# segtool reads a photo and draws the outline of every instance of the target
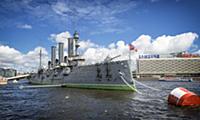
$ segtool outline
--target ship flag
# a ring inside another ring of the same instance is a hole
[[[135,46],[131,44],[129,44],[129,49],[130,51],[135,50],[133,51],[137,52],[137,48],[135,48]]]

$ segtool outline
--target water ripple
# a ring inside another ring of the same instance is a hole
[[[150,81],[141,81],[145,84],[162,90],[160,91],[153,91],[138,85],[139,92],[140,90],[143,94],[141,95],[136,93],[121,91],[115,91],[93,90],[76,89],[62,88],[48,88],[26,89],[19,89],[19,85],[27,85],[27,82],[24,81],[17,84],[9,84],[5,86],[0,86],[0,115],[2,120],[20,119],[21,120],[30,120],[34,119],[39,120],[49,119],[53,120],[72,119],[78,120],[82,119],[109,120],[114,119],[119,120],[123,119],[130,120],[134,119],[138,120],[151,119],[161,119],[182,120],[199,119],[200,115],[200,108],[184,107],[179,107],[168,105],[167,101],[167,97],[171,90],[177,87],[184,87],[200,95],[200,82],[197,81],[189,83],[183,82],[168,82]]]

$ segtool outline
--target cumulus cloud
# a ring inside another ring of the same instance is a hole
[[[22,25],[18,25],[17,27],[21,29],[32,29],[32,26],[28,24],[24,24]]]
[[[63,32],[62,32],[58,34],[52,34],[50,35],[50,39],[56,42],[57,43],[61,42],[64,43],[64,48],[66,49],[68,46],[68,38],[72,37],[71,36],[69,32],[67,31]]]
[[[10,46],[0,45],[0,67],[7,68],[14,68],[22,72],[27,72],[36,71],[38,69],[39,65],[39,56],[40,48],[42,51],[42,64],[45,68],[46,67],[48,59],[48,54],[45,48],[40,47],[36,47],[35,49],[28,52],[29,53],[24,54],[14,48],[8,47]]]
[[[83,40],[79,42],[80,48],[82,50],[86,50],[88,48],[98,48],[100,46],[94,43],[89,40]]]
[[[108,47],[99,46],[95,48],[93,47],[89,47],[89,48],[84,51],[86,52],[84,52],[82,57],[86,59],[86,64],[93,64],[97,62],[101,62],[105,60],[107,56],[111,57],[115,57],[116,56],[121,55],[120,57],[115,59],[116,60],[121,60],[128,59],[128,52],[129,54],[128,45],[123,41],[121,40],[115,43],[111,43]]]
[[[137,58],[139,54],[167,54],[180,52],[184,51],[188,51],[194,46],[194,42],[198,37],[199,36],[195,33],[189,32],[187,33],[183,33],[178,35],[172,36],[168,36],[166,35],[160,36],[154,39],[151,36],[147,35],[143,35],[139,36],[136,40],[132,41],[132,43],[138,50],[138,52],[132,53],[132,59],[133,59]],[[128,44],[123,41],[119,41],[115,43],[111,43],[108,47],[104,47],[100,46],[95,48],[89,48],[85,51],[83,55],[83,56],[88,59],[86,60],[88,63],[92,63],[99,62],[104,60],[107,55],[108,57],[108,55],[112,57],[119,55],[121,55],[122,56],[118,58],[115,60],[119,60],[128,59],[129,52],[128,48]],[[199,51],[195,52],[198,53],[199,53]]]
[[[187,33],[183,33],[178,35],[172,36],[163,35],[156,38],[154,39],[150,37],[152,36],[146,35],[141,35],[139,38],[132,42],[132,44],[136,46],[140,52],[147,53],[153,53],[164,54],[176,52],[188,51],[192,46],[194,42],[198,37],[199,36],[195,33],[189,32]]]
[[[49,39],[57,43],[61,42],[64,43],[64,48],[67,49],[68,47],[68,38],[72,37],[72,36],[68,31],[64,31],[66,32],[62,32],[57,34],[51,34]],[[84,50],[90,47],[98,47],[98,45],[94,43],[89,40],[81,40],[79,41],[80,49],[83,50]]]
[[[127,44],[122,40],[119,41],[115,43],[112,43],[106,47],[102,45],[99,45],[89,40],[80,40],[79,43],[80,46],[79,51],[82,55],[82,57],[86,59],[86,64],[92,64],[97,62],[101,62],[108,56],[113,57],[119,55],[123,55],[120,58],[120,60],[124,59],[128,59],[128,44]],[[67,50],[68,44],[67,39],[72,36],[68,31],[67,31],[60,33],[56,34],[52,34],[50,35],[50,39],[56,42],[56,43],[61,42],[65,43],[64,44],[65,49],[66,51]],[[67,55],[67,52],[65,51],[64,54]],[[119,57],[118,59],[115,60],[119,60]]]
[[[198,37],[199,36],[195,33],[189,32],[187,33],[183,33],[175,36],[163,35],[156,38],[155,39],[148,35],[143,35],[139,36],[135,41],[134,39],[131,43],[138,49],[138,52],[132,53],[132,59],[133,59],[137,58],[139,54],[166,54],[173,53],[190,50],[194,45],[194,39],[195,41]],[[89,40],[83,40],[79,42],[80,46],[80,50],[82,51],[82,57],[86,59],[86,64],[92,64],[97,62],[101,62],[108,56],[113,57],[118,55],[122,56],[114,60],[121,60],[128,59],[129,55],[128,43],[126,43],[122,40],[112,43],[107,46],[99,45]],[[63,42],[66,44],[65,46],[67,49],[67,38],[72,35],[70,35],[69,32],[63,32],[63,33],[51,35],[52,39],[56,41],[57,42]]]

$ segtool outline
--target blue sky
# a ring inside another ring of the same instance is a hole
[[[50,34],[63,32],[64,31],[68,31],[73,32],[74,30],[78,30],[82,39],[90,39],[91,41],[101,45],[107,45],[118,40],[123,40],[127,42],[130,42],[134,40],[143,33],[151,36],[154,38],[163,35],[174,35],[187,32],[194,32],[199,34],[200,28],[200,15],[198,11],[200,11],[200,0],[134,0],[101,0],[97,1],[89,0],[61,1],[54,0],[50,1],[40,0],[20,0],[16,1],[12,0],[0,0],[0,44],[6,44],[19,50],[24,53],[38,46],[43,46],[48,49],[53,44],[49,39]],[[30,25],[32,28],[23,28],[22,25]],[[194,41],[200,46],[199,40]],[[59,8],[58,3],[61,3]],[[79,7],[82,9],[78,11]]]
[[[100,59],[105,53],[111,52],[108,54],[115,54],[127,52],[124,48],[130,43],[138,47],[140,53],[163,53],[178,52],[186,50],[192,52],[200,53],[200,42],[199,38],[200,26],[200,6],[200,0],[0,0],[0,67],[5,66],[13,67],[14,66],[26,64],[25,67],[29,66],[34,63],[32,60],[37,59],[39,49],[43,49],[46,56],[45,61],[49,60],[50,46],[54,45],[58,42],[67,42],[66,36],[69,37],[76,29],[80,34],[82,50],[86,58],[91,59],[95,56]],[[149,49],[155,52],[151,52],[147,51],[148,48]],[[25,57],[29,59],[25,60],[24,61]],[[6,61],[13,58],[15,59]]]

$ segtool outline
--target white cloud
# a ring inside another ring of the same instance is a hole
[[[32,29],[32,26],[28,24],[24,24],[22,25],[18,25],[17,27],[21,29]]]
[[[45,48],[40,47],[36,47],[34,50],[27,52],[29,53],[24,54],[17,50],[8,46],[0,45],[0,67],[9,68],[14,68],[18,70],[23,72],[32,71],[36,71],[39,66],[39,54],[40,48],[42,51],[42,64],[45,68],[46,67],[48,59],[48,54]]]
[[[133,55],[132,54],[132,58],[136,58],[139,54],[168,54],[173,52],[177,52],[186,51],[190,49],[194,46],[194,42],[198,37],[199,36],[195,33],[190,32],[186,33],[183,33],[178,35],[172,36],[168,36],[166,35],[160,36],[154,39],[151,36],[147,35],[143,35],[139,36],[136,40],[132,41],[132,43],[138,50],[138,52]],[[116,55],[121,55],[121,57],[120,57],[115,60],[119,60],[128,59],[129,52],[128,48],[128,44],[121,40],[114,43],[109,44],[107,47],[94,43],[89,40],[84,40],[79,42],[82,55],[82,57],[86,59],[86,63],[89,64],[97,62],[102,62],[108,55],[111,57],[118,56]],[[72,36],[67,32],[62,32],[64,33],[50,35],[54,38],[56,42],[64,41],[67,45],[67,40],[68,36]],[[66,48],[68,47],[65,44]]]
[[[198,37],[199,36],[195,33],[189,32],[187,33],[185,33],[173,36],[168,36],[164,35],[156,38],[157,39],[152,39],[152,37],[148,35],[142,35],[140,36],[135,40],[131,43],[138,49],[138,52],[132,55],[132,59],[136,58],[140,54],[168,54],[174,52],[188,51],[189,50],[194,46],[194,39],[195,41]],[[84,52],[83,57],[84,57],[88,60],[85,61],[88,63],[93,63],[103,61],[107,55],[111,56],[112,57],[119,55],[121,55],[122,56],[118,58],[115,60],[119,60],[128,59],[129,52],[128,48],[128,44],[127,44],[123,41],[119,41],[115,43],[111,43],[108,47],[104,47],[100,46],[95,48],[89,48]],[[199,51],[195,53],[200,53]]]
[[[4,63],[11,64],[14,62],[14,64],[19,62],[17,61],[21,58],[18,56],[21,56],[21,53],[15,49],[13,48],[8,47],[10,46],[4,46],[0,45],[0,60],[1,62],[0,63]]]
[[[194,42],[198,37],[199,36],[195,33],[189,32],[188,33],[184,33],[177,35],[173,36],[169,36],[165,35],[157,37],[156,39],[152,39],[150,36],[146,35],[142,35],[135,41],[134,41],[131,43],[137,47],[139,51],[146,53],[156,53],[165,54],[174,52],[178,52],[185,51],[189,50],[192,46]]]
[[[79,42],[80,48],[80,49],[85,50],[88,48],[92,48],[92,47],[96,48],[100,46],[94,43],[89,40],[84,40],[86,41],[83,40]]]
[[[112,43],[108,45],[108,49],[109,47],[111,49],[116,47],[115,43]]]
[[[64,48],[67,49],[68,47],[68,38],[72,37],[72,36],[68,31],[64,31],[66,32],[62,32],[57,34],[52,34],[50,35],[50,39],[56,42],[57,43],[61,42],[64,43]],[[81,40],[79,41],[80,49],[83,50],[84,50],[90,47],[98,47],[98,45],[94,43],[90,42],[90,40]]]
[[[82,57],[86,59],[86,63],[89,64],[97,62],[103,61],[107,55],[112,55],[110,56],[122,54],[121,52],[124,52],[124,48],[127,52],[128,51],[128,47],[125,45],[124,41],[119,41],[115,44],[116,43],[111,43],[113,44],[109,45],[110,49],[109,49],[105,47],[92,42],[89,40],[83,40],[79,41],[80,48],[79,51],[80,52],[82,53]],[[56,42],[56,43],[61,42],[65,43],[64,44],[65,50],[64,54],[67,55],[67,53],[66,51],[68,47],[68,38],[71,37],[70,33],[67,31],[64,32],[56,34],[52,34],[50,35],[50,39]]]
[[[122,59],[120,60],[125,59],[127,59],[128,51],[128,45],[125,45],[124,41],[118,41],[117,43],[113,43],[108,46],[110,47],[105,47],[101,46],[94,48],[89,48],[84,52],[83,56],[86,60],[86,64],[92,64],[97,62],[101,62],[108,56],[113,57],[119,55],[123,55],[117,60]]]
[[[57,43],[61,42],[64,43],[64,48],[67,48],[68,46],[68,38],[72,37],[71,36],[69,32],[67,31],[57,34],[52,34],[50,35],[50,39],[56,42]]]

